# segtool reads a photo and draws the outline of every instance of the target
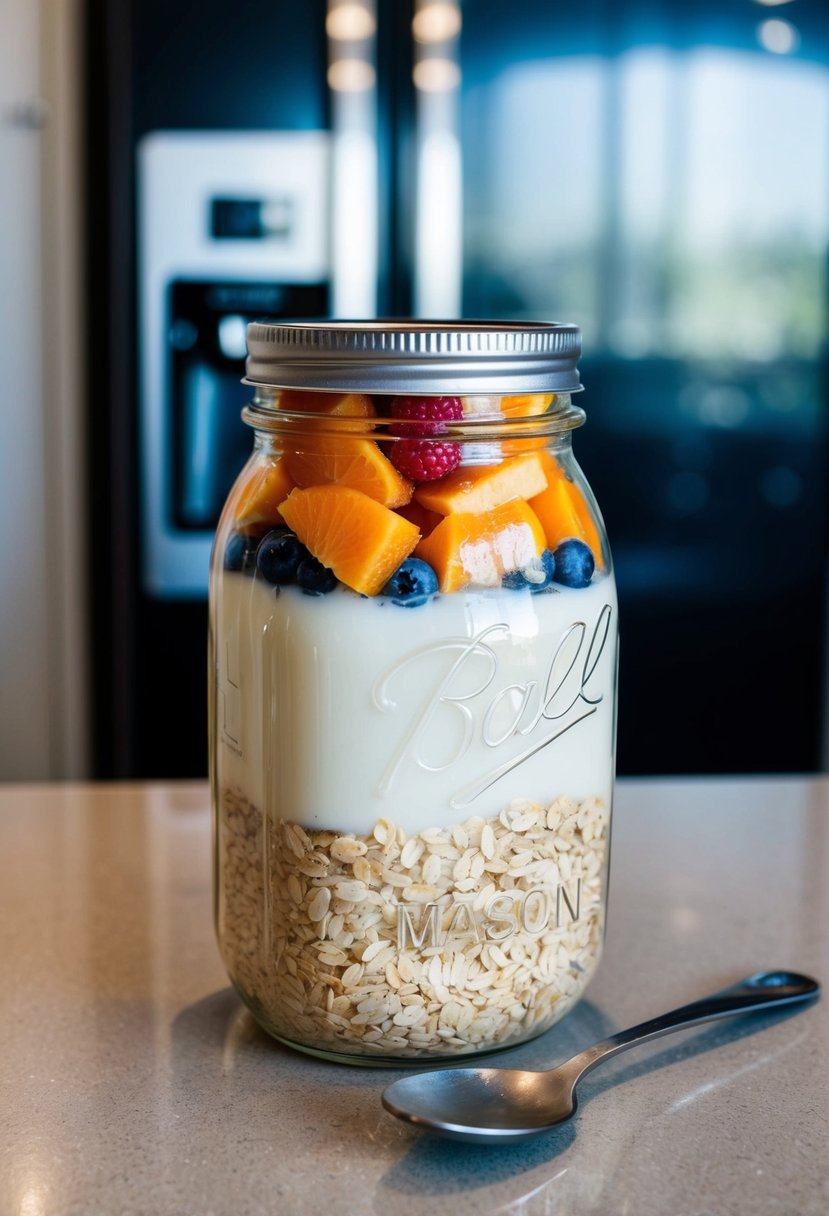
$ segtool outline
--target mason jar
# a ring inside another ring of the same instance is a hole
[[[210,721],[217,936],[229,977],[259,1023],[279,1041],[317,1055],[355,1063],[399,1064],[477,1055],[521,1042],[549,1028],[579,1000],[599,961],[605,921],[615,737],[617,604],[610,554],[598,506],[572,453],[571,436],[585,416],[575,404],[581,336],[576,326],[534,323],[253,323],[248,330],[247,380],[254,392],[243,416],[252,429],[252,454],[233,488],[217,529],[210,583]]]

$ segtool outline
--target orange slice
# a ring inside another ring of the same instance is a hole
[[[279,507],[294,487],[294,480],[290,477],[283,458],[273,463],[258,466],[247,483],[243,484],[238,493],[233,512],[236,529],[243,533],[254,533],[264,527],[274,527],[283,522]]]
[[[376,416],[376,411],[370,396],[353,393],[347,394],[289,389],[284,389],[279,393],[278,408],[282,410],[306,413],[312,413],[334,417],[350,417],[367,418]]]
[[[548,547],[553,551],[563,539],[576,538],[584,541],[592,551],[598,568],[602,568],[602,544],[595,515],[583,492],[575,482],[569,480],[563,468],[553,456],[545,452],[544,461],[548,479],[547,489],[537,496],[530,499],[530,505],[540,521],[544,530]]]
[[[325,566],[333,570],[338,579],[357,592],[371,596],[378,594],[396,569],[414,549],[420,535],[417,526],[360,491],[341,484],[327,484],[294,489],[281,507],[282,516],[314,556]]]
[[[547,411],[555,399],[556,394],[526,394],[524,395],[511,395],[502,397],[500,403],[501,412],[508,417],[525,417],[539,415]]]
[[[415,494],[416,501],[428,509],[444,515],[457,512],[474,513],[491,510],[512,499],[529,499],[546,489],[547,478],[540,450],[505,460],[495,465],[479,466],[461,466],[436,482],[419,487]]]
[[[414,487],[412,482],[402,476],[372,440],[346,437],[321,435],[301,440],[302,449],[285,453],[286,467],[296,484],[303,487],[326,484],[337,484],[357,490],[385,506],[392,508],[402,506],[411,500]]]
[[[447,515],[431,534],[417,545],[416,555],[431,565],[437,573],[441,592],[447,593],[459,590],[468,585],[490,587],[499,585],[504,574],[523,568],[540,555],[546,546],[544,530],[534,513],[523,499],[515,499],[490,511],[477,514],[454,513]]]

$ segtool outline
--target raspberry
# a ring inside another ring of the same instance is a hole
[[[402,438],[393,445],[390,455],[391,462],[401,474],[417,482],[437,480],[458,466],[461,458],[460,444],[449,442],[436,442],[432,439]],[[404,420],[392,433],[408,436],[433,436],[446,431],[446,422],[460,420],[464,417],[461,399],[453,397],[398,396],[391,403],[392,418]]]
[[[453,470],[459,465],[461,457],[461,447],[459,443],[443,442],[426,439],[399,439],[393,445],[390,455],[391,462],[402,475],[416,482],[437,480]]]
[[[463,406],[460,398],[449,397],[398,396],[393,399],[391,405],[391,417],[412,421],[412,425],[398,428],[397,432],[415,435],[427,435],[439,433],[446,428],[442,424],[449,421],[456,421],[463,419]]]

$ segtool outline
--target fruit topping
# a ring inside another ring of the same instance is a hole
[[[399,514],[417,526],[423,537],[427,537],[443,519],[443,515],[421,506],[414,498],[410,503],[397,508]]]
[[[525,394],[523,395],[509,395],[501,398],[500,407],[502,413],[509,418],[536,416],[544,413],[548,410],[555,399],[555,394]]]
[[[546,546],[543,528],[525,500],[515,499],[492,510],[478,514],[454,513],[446,516],[430,535],[418,544],[415,554],[434,568],[438,576],[440,590],[445,593],[456,591],[466,586],[493,587],[500,586],[505,575],[529,566],[540,557]]]
[[[257,546],[260,538],[234,532],[230,536],[226,545],[223,557],[223,569],[231,571],[247,572],[255,567]]]
[[[281,458],[265,456],[233,493],[233,528],[221,559],[225,569],[257,572],[276,586],[295,583],[309,596],[330,593],[339,581],[363,596],[385,595],[402,606],[415,607],[437,594],[469,587],[545,591],[555,582],[567,587],[586,587],[602,564],[601,527],[591,495],[571,479],[563,462],[531,435],[517,442],[521,453],[503,457],[506,441],[465,443],[448,434],[451,424],[463,419],[469,403],[457,397],[405,396],[374,400],[366,395],[284,390],[278,408],[319,417],[320,423],[295,419]],[[530,418],[552,407],[553,393],[474,398],[482,415],[499,409],[501,417]],[[390,447],[370,437],[379,412],[391,414]]]
[[[395,604],[407,607],[421,606],[438,591],[438,578],[432,567],[423,560],[416,558],[407,558],[394,573],[382,591],[383,595],[390,596]]]
[[[369,396],[355,393],[346,394],[315,391],[309,391],[284,389],[279,395],[278,409],[292,412],[311,413],[336,417],[348,417],[367,418],[376,416],[374,404]]]
[[[457,443],[429,440],[399,439],[394,443],[391,452],[391,461],[401,474],[415,482],[425,482],[437,480],[458,467],[461,459],[461,446]]]
[[[416,482],[432,481],[442,477],[457,467],[461,459],[461,446],[457,443],[437,441],[433,438],[445,432],[447,422],[463,419],[463,406],[460,398],[449,397],[401,396],[393,399],[391,405],[392,418],[401,420],[392,432],[399,437],[391,449],[390,458],[395,467],[405,476]]]
[[[542,452],[534,451],[490,465],[461,467],[445,476],[439,483],[417,489],[415,493],[416,500],[422,506],[445,515],[456,512],[476,513],[491,510],[512,499],[530,499],[544,491],[547,485],[547,476],[542,461]]]
[[[412,499],[413,483],[400,474],[374,441],[367,439],[333,436],[315,436],[302,441],[302,450],[287,452],[284,459],[290,474],[297,485],[304,487],[328,484],[336,484],[357,490],[385,506],[392,508],[404,505]]]
[[[530,505],[540,520],[546,534],[548,547],[554,552],[562,540],[572,537],[584,541],[592,551],[597,564],[601,566],[601,542],[597,524],[591,507],[578,485],[569,479],[558,461],[547,452],[542,457],[547,476],[548,486],[542,493],[530,499]]]
[[[280,505],[294,487],[295,482],[288,472],[284,458],[274,462],[258,466],[252,473],[249,480],[239,489],[233,514],[237,531],[251,532],[262,531],[264,527],[273,527],[283,523],[279,510]]]
[[[326,594],[334,590],[338,581],[333,571],[326,567],[314,557],[309,555],[300,562],[296,574],[296,581],[306,595],[321,595]]]
[[[281,585],[289,584],[295,581],[299,564],[308,556],[308,551],[298,538],[296,534],[285,526],[271,531],[263,537],[256,551],[256,565],[258,570],[265,579],[272,584]]]
[[[593,575],[595,566],[594,556],[589,546],[579,539],[572,538],[563,541],[555,550],[555,581],[570,588],[583,588],[589,585]]]
[[[512,589],[518,590],[527,588],[533,593],[546,590],[554,580],[556,566],[554,555],[546,548],[539,557],[522,569],[506,574],[503,579],[503,586]]]
[[[408,421],[412,425],[397,428],[395,433],[415,436],[424,436],[438,434],[445,430],[445,422],[462,420],[464,413],[461,398],[451,397],[399,396],[392,399],[391,408],[391,417]]]
[[[323,484],[294,489],[282,507],[282,514],[312,555],[333,571],[337,578],[359,594],[377,595],[394,572],[411,553],[421,536],[417,526],[359,490],[340,484]]]

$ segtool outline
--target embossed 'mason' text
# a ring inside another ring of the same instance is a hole
[[[446,907],[435,903],[398,903],[397,908],[397,942],[399,950],[431,948],[463,943],[503,942],[518,932],[536,935],[578,922],[581,910],[581,877],[569,883],[550,887],[537,886],[526,891],[500,891],[491,896],[481,909],[474,909],[472,902],[459,899]]]

